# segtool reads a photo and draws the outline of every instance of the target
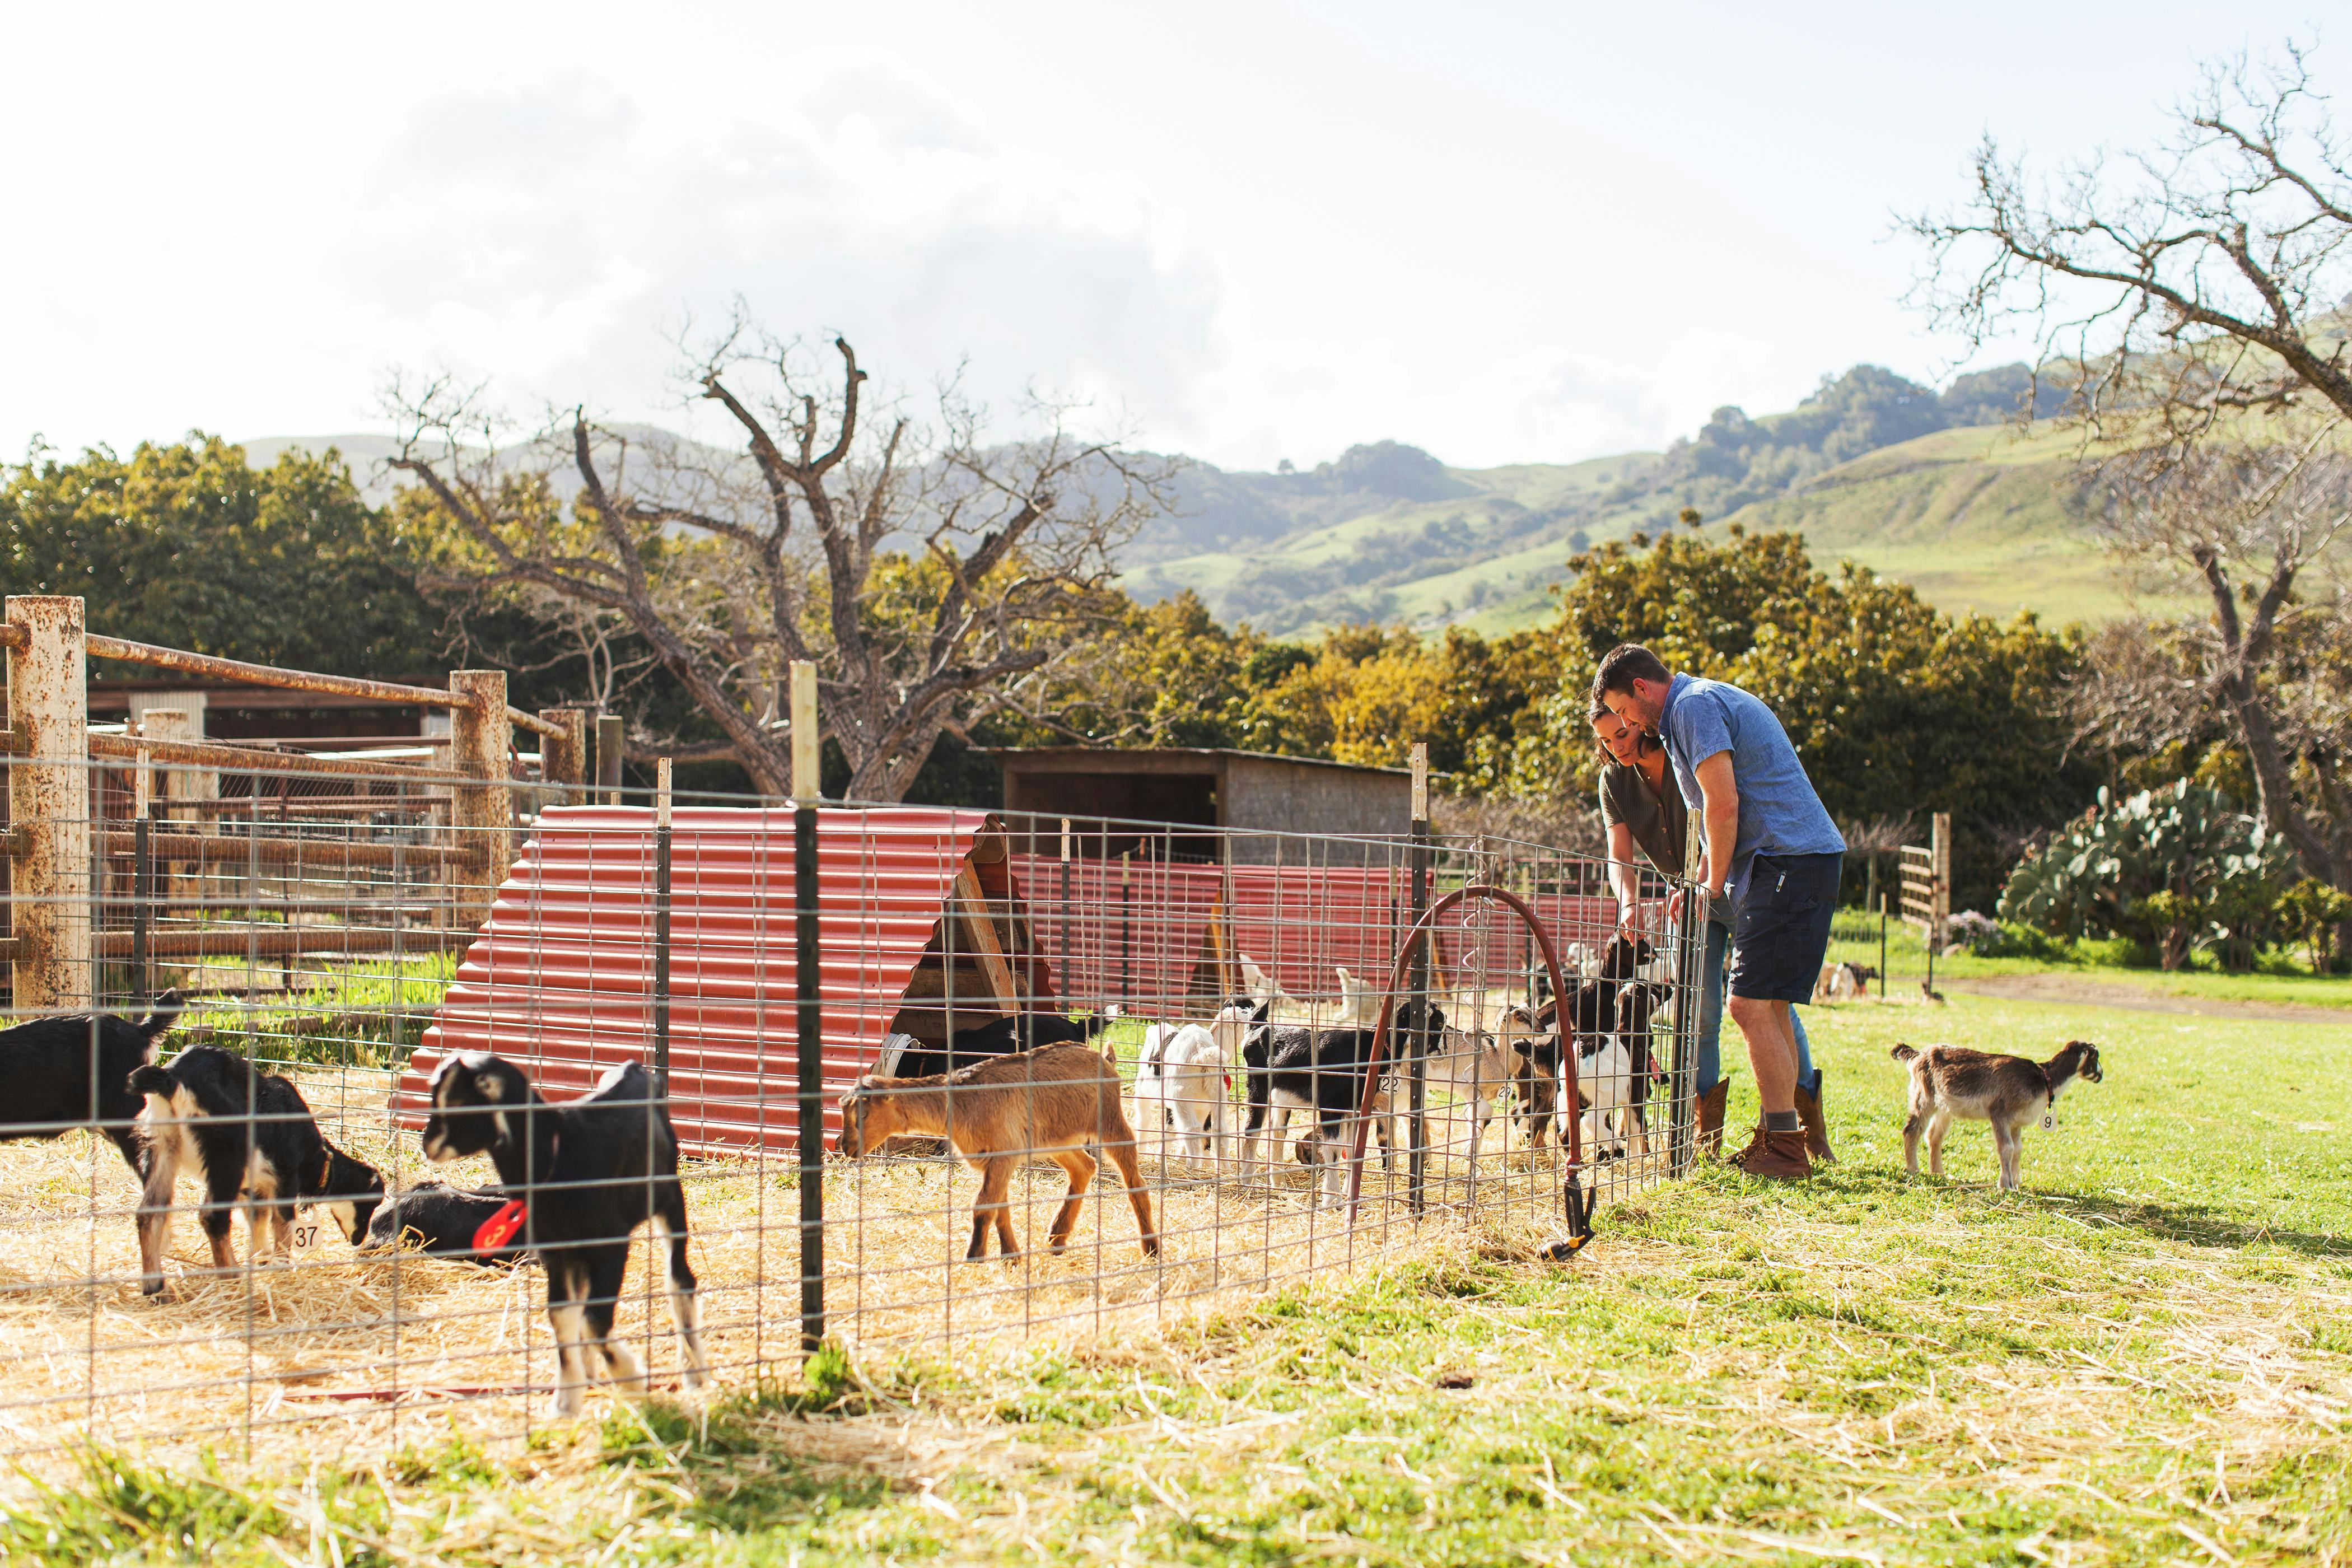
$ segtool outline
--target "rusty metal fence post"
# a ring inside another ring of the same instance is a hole
[[[477,782],[459,785],[454,790],[453,816],[458,847],[479,851],[480,880],[458,883],[457,916],[461,924],[478,925],[487,916],[511,862],[513,801],[510,781],[511,722],[506,702],[507,674],[499,670],[457,670],[448,675],[449,691],[468,700],[452,711],[452,771]]]
[[[20,1012],[69,1011],[93,1005],[91,907],[90,775],[86,725],[86,657],[83,600],[74,596],[16,595],[5,600],[8,639],[10,844],[14,858],[11,911],[13,1005]]]
[[[587,713],[577,706],[543,710],[539,716],[560,731],[561,734],[541,736],[541,784],[559,787],[551,795],[556,804],[577,804],[585,801]]]
[[[821,797],[821,741],[815,665],[795,660],[791,668],[791,727],[794,812],[797,1182],[800,1198],[801,1344],[804,1357],[819,1348],[824,1334],[823,1142],[823,991],[817,800]]]

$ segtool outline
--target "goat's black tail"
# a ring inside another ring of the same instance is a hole
[[[136,1026],[139,1033],[150,1042],[170,1029],[178,1019],[187,1003],[184,993],[173,988],[156,997],[148,1016]]]
[[[157,1096],[168,1101],[178,1088],[177,1080],[165,1069],[152,1065],[143,1065],[132,1069],[127,1079],[128,1087],[134,1093]]]

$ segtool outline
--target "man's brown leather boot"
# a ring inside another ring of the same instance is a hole
[[[1697,1098],[1696,1104],[1696,1148],[1701,1158],[1719,1158],[1722,1151],[1724,1123],[1727,1106],[1728,1079],[1719,1079],[1714,1086]]]
[[[1803,1129],[1807,1153],[1813,1162],[1834,1163],[1836,1158],[1827,1138],[1825,1115],[1819,1098],[1819,1089],[1825,1081],[1825,1075],[1817,1075],[1817,1089],[1811,1093],[1799,1088],[1795,1094],[1795,1103]]]
[[[1813,1173],[1806,1150],[1806,1136],[1803,1131],[1773,1131],[1759,1128],[1755,1141],[1730,1163],[1750,1175],[1776,1179],[1808,1179]]]

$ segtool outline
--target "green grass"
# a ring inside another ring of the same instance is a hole
[[[403,958],[355,962],[297,974],[295,991],[283,1000],[257,1005],[226,998],[207,998],[186,1009],[180,1028],[211,1028],[208,1041],[257,1060],[369,1067],[405,1065],[456,973],[458,954],[431,953]],[[241,965],[225,979],[219,972],[191,971],[182,983],[200,984],[238,984],[247,974]]]
[[[456,1444],[365,1467],[324,1457],[302,1472],[171,1471],[120,1455],[93,1456],[79,1483],[25,1499],[0,1526],[9,1561],[887,1563],[2003,1563],[2340,1562],[2352,1536],[2352,1116],[2344,1110],[2352,1030],[1958,999],[1948,1008],[1853,1006],[1812,1014],[1842,1163],[1801,1187],[1757,1184],[1720,1169],[1602,1215],[1597,1244],[1566,1268],[1498,1245],[1294,1292],[1159,1340],[1034,1352],[1006,1363],[826,1361],[809,1384],[741,1394],[697,1415],[656,1405],[495,1459]],[[1934,1037],[2039,1051],[2072,1035],[2102,1043],[2107,1079],[2062,1100],[2057,1131],[2028,1134],[2022,1194],[1985,1191],[1992,1162],[1980,1127],[1954,1134],[1948,1182],[1902,1171],[1895,1038]]]
[[[2193,952],[2190,968],[2174,972],[2130,962],[2130,944],[2120,941],[2085,941],[2061,945],[2049,958],[1937,956],[1934,966],[1939,987],[1943,980],[2045,973],[2202,1000],[2283,1003],[2352,1009],[2352,975],[2315,976],[2300,950],[2275,949],[2263,952],[2254,973],[2232,973],[2221,970],[2210,952]],[[1841,911],[1833,930],[1830,958],[1879,964],[1878,919],[1855,910]],[[1924,942],[1913,928],[1889,922],[1885,955],[1899,994],[1912,991],[1927,972]]]

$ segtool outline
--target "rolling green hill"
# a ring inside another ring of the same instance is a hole
[[[1790,530],[1803,534],[1817,563],[1850,560],[1911,584],[1946,611],[1975,610],[2004,619],[2021,609],[2032,609],[2051,623],[2103,621],[2124,613],[2127,602],[2112,560],[2093,535],[2073,467],[2076,446],[2072,435],[2021,435],[2011,426],[1940,431],[1867,454],[1822,474],[1780,499],[1749,504],[1733,517],[1751,531]]]
[[[1467,492],[1443,501],[1391,502],[1346,520],[1298,529],[1253,548],[1169,555],[1129,574],[1127,587],[1148,598],[1192,586],[1219,616],[1287,636],[1344,622],[1398,621],[1431,628],[1456,623],[1490,635],[1541,621],[1575,549],[1643,529],[1671,528],[1674,509],[1642,481],[1663,464],[1661,454],[1633,454],[1570,465],[1521,465],[1488,470],[1446,469]],[[2007,616],[2029,607],[2053,623],[2105,621],[2124,612],[2127,602],[2111,563],[2092,534],[2073,475],[2074,438],[1997,426],[1943,430],[1882,448],[1825,470],[1776,499],[1752,502],[1707,526],[1735,521],[1752,531],[1791,529],[1804,534],[1818,563],[1849,560],[1912,584],[1941,608]]]
[[[1356,448],[1309,473],[1247,474],[1197,468],[1186,485],[1186,504],[1139,541],[1125,586],[1148,599],[1192,587],[1223,621],[1245,620],[1274,635],[1303,635],[1334,624],[1399,621],[1428,629],[1456,624],[1491,634],[1537,623],[1549,614],[1549,591],[1576,551],[1607,540],[1675,528],[1685,506],[1719,525],[1801,531],[1820,564],[1849,560],[1913,584],[1941,608],[2006,616],[2029,608],[2053,622],[2107,620],[2128,607],[2123,587],[2092,531],[2074,470],[2074,437],[2000,422],[2031,387],[2022,366],[1961,378],[1941,395],[1871,366],[1856,366],[1790,413],[1751,419],[1737,408],[1720,409],[1697,435],[1663,453],[1635,453],[1571,464],[1461,469],[1392,441]]]

